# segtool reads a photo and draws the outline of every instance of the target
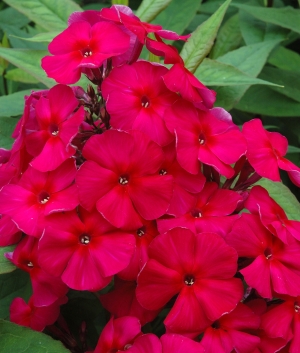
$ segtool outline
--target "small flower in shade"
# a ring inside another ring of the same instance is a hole
[[[198,174],[200,167],[200,162],[211,166],[219,173],[230,179],[234,174],[234,169],[229,165],[236,162],[246,151],[246,143],[244,138],[238,128],[228,119],[219,114],[214,115],[214,110],[206,111],[196,109],[192,104],[181,99],[176,102],[172,107],[166,110],[165,115],[165,119],[167,127],[171,133],[175,131],[176,137],[177,158],[180,165],[187,171],[192,174]]]
[[[97,210],[112,224],[118,228],[135,229],[143,226],[140,216],[147,220],[153,220],[163,215],[169,206],[173,191],[173,178],[168,175],[161,176],[158,172],[161,168],[164,157],[162,149],[144,134],[138,131],[133,131],[129,133],[113,130],[109,130],[101,135],[91,137],[87,142],[83,150],[83,154],[87,161],[82,165],[77,174],[76,181],[78,186],[81,205],[89,211],[96,205]]]
[[[245,207],[253,214],[259,215],[262,223],[271,233],[275,235],[285,243],[289,243],[294,238],[300,241],[300,222],[293,220],[288,220],[288,219],[284,211],[269,195],[267,191],[263,187],[259,186],[254,186],[251,190],[248,198],[245,203]]]
[[[163,119],[165,109],[170,106],[178,99],[177,95],[167,89],[161,77],[168,72],[167,68],[161,65],[144,61],[140,61],[130,65],[125,65],[113,69],[109,76],[104,81],[102,87],[103,96],[107,101],[106,107],[110,117],[110,123],[114,128],[124,130],[139,130],[147,134],[153,140],[161,145],[165,145],[174,140],[174,136],[168,130]]]
[[[261,327],[270,338],[276,339],[280,338],[285,340],[286,342],[290,341],[290,345],[289,349],[283,349],[282,352],[289,353],[299,353],[300,349],[300,296],[296,297],[286,297],[284,302],[281,304],[271,305],[266,313],[262,315],[261,320]]]
[[[17,224],[18,228],[27,234],[37,237],[41,237],[47,221],[45,217],[54,212],[65,211],[74,209],[79,204],[76,185],[73,183],[76,172],[75,162],[69,159],[53,171],[44,173],[29,167],[23,175],[17,185],[11,184],[4,186],[0,192],[0,212],[11,217],[13,221]]]
[[[60,313],[60,305],[64,304],[68,301],[67,297],[60,298],[52,304],[48,306],[36,307],[33,302],[32,298],[30,298],[28,304],[21,298],[18,297],[13,300],[10,307],[10,320],[18,325],[30,327],[32,329],[38,331],[43,331],[47,325],[52,325],[57,320]]]
[[[42,67],[46,72],[49,77],[54,78],[57,82],[67,84],[76,83],[80,78],[83,68],[95,69],[100,67],[106,59],[125,53],[129,47],[130,37],[113,23],[107,22],[98,22],[92,25],[86,21],[74,22],[65,30],[52,40],[48,47],[49,52],[55,56],[47,56],[42,59]]]
[[[155,221],[148,221],[141,219],[143,225],[133,231],[129,231],[135,236],[136,246],[134,254],[128,266],[123,270],[119,272],[118,276],[123,279],[131,281],[135,281],[138,274],[148,259],[148,247],[151,242],[158,234],[157,226]]]
[[[109,353],[122,351],[126,350],[131,347],[136,337],[142,335],[141,328],[141,324],[137,318],[128,316],[126,316],[119,318],[115,319],[112,317],[102,331],[96,347],[93,353]]]
[[[231,190],[219,189],[218,185],[214,182],[207,182],[200,193],[196,194],[194,202],[189,208],[185,214],[179,217],[173,218],[162,218],[158,220],[158,226],[160,233],[176,227],[185,227],[191,230],[195,233],[206,232],[214,232],[221,235],[227,234],[233,223],[239,216],[235,215],[229,217],[235,210],[241,198],[237,192]]]
[[[111,226],[96,210],[90,213],[80,208],[80,219],[76,211],[68,212],[69,213],[54,214],[49,217],[49,225],[46,229],[39,243],[39,264],[46,271],[54,276],[61,276],[62,281],[71,288],[77,290],[86,290],[95,291],[104,288],[111,280],[113,275],[124,269],[128,264],[134,251],[135,245],[134,235],[125,233]]]
[[[233,349],[240,353],[253,353],[260,341],[259,337],[249,333],[249,331],[258,329],[260,324],[260,317],[254,313],[251,309],[244,304],[238,303],[237,307],[230,313],[224,315],[211,326],[204,331],[204,335],[201,341],[201,343],[206,353],[231,353]]]
[[[177,216],[177,217],[182,215],[189,211],[194,205],[196,201],[196,194],[200,192],[203,188],[205,183],[205,178],[200,171],[195,175],[189,173],[180,166],[176,159],[176,151],[175,144],[171,143],[163,148],[165,155],[165,160],[159,173],[159,174],[164,175],[172,175],[174,182],[174,187],[173,196],[169,207],[166,214]]]
[[[265,130],[260,119],[253,119],[243,125],[242,131],[247,141],[248,148],[247,149],[247,158],[252,166],[259,175],[274,181],[281,181],[279,169],[286,170],[291,180],[295,185],[300,186],[300,168],[285,158],[288,148],[288,141],[284,136],[277,132],[269,132]]]
[[[225,238],[226,242],[230,245],[235,248],[238,253],[239,257],[245,257],[253,260],[250,265],[240,270],[247,284],[256,289],[261,296],[267,298],[272,298],[273,292],[295,296],[300,295],[300,264],[296,255],[300,252],[300,244],[295,240],[289,244],[284,244],[281,240],[274,236],[262,225],[258,216],[245,213],[243,213],[240,219],[236,221],[231,232]]]
[[[160,310],[148,310],[142,307],[137,300],[135,292],[137,287],[136,281],[125,281],[115,276],[114,281],[114,290],[106,294],[100,296],[100,300],[105,309],[109,311],[115,318],[126,316],[134,316],[140,320],[142,326],[149,322],[153,321],[156,317]]]
[[[31,299],[34,306],[38,307],[51,305],[60,298],[64,297],[68,291],[68,287],[61,281],[60,277],[54,277],[50,275],[42,269],[40,267],[38,261],[38,239],[30,236],[25,236],[12,253],[5,253],[6,257],[12,261],[16,266],[24,271],[29,273],[31,281],[33,292]]]
[[[35,106],[36,118],[39,128],[35,131],[30,133],[25,140],[27,150],[31,155],[35,157],[30,164],[36,169],[43,171],[53,170],[70,157],[74,155],[76,150],[71,144],[72,140],[77,133],[80,125],[84,118],[84,110],[81,106],[74,114],[74,110],[78,107],[79,102],[75,97],[71,88],[63,85],[57,85],[50,89],[47,98],[41,97]]]
[[[196,235],[186,228],[176,228],[155,238],[149,246],[149,260],[138,276],[137,298],[142,306],[149,310],[156,310],[161,308],[178,293],[175,303],[164,322],[168,332],[183,333],[193,337],[200,333],[212,323],[226,313],[232,311],[243,296],[243,288],[242,283],[238,278],[233,278],[237,269],[237,253],[232,247],[228,246],[221,237],[213,233],[203,233]]]

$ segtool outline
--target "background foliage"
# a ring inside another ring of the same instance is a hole
[[[287,157],[300,166],[300,1],[286,0],[205,0],[146,0],[104,0],[95,2],[95,0],[25,0],[0,0],[0,146],[9,149],[13,141],[10,136],[23,110],[24,96],[30,94],[30,90],[45,89],[55,85],[54,81],[48,78],[40,66],[40,59],[47,54],[47,47],[52,38],[65,28],[69,14],[75,11],[94,9],[99,10],[112,4],[120,4],[129,5],[143,21],[150,21],[181,34],[194,32],[188,43],[176,45],[189,69],[206,85],[217,91],[217,106],[221,106],[230,111],[236,123],[240,124],[257,116],[263,120],[265,127],[272,131],[279,131],[289,139],[289,152]],[[1,249],[0,258],[0,319],[0,337],[1,343],[0,352],[22,352],[39,353],[62,353],[67,351],[62,345],[43,334],[34,332],[7,322],[9,304],[14,297],[21,296],[25,299],[29,298],[31,290],[27,275],[16,269],[3,258],[2,253],[13,250],[11,248]],[[97,330],[90,332],[88,337],[90,344],[94,345],[105,322],[99,318],[107,315],[95,296],[90,293],[71,291],[69,295],[69,302],[63,309],[64,316],[69,322],[73,334],[80,342],[79,333],[82,317],[78,319],[73,312],[80,312],[86,321],[93,321],[93,325]],[[261,182],[273,198],[285,208],[287,215],[293,219],[300,220],[300,210],[298,200],[300,195],[294,186],[284,179],[294,195],[281,183]],[[156,61],[160,59],[144,53],[144,58]],[[83,79],[78,84],[86,88],[87,80]],[[160,325],[160,317],[155,324]]]

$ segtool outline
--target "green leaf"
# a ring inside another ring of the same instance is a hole
[[[240,25],[242,35],[245,42],[248,45],[265,41],[272,40],[277,40],[275,39],[283,40],[287,38],[290,31],[287,29],[268,23],[261,21],[254,17],[250,15],[246,12],[241,10],[239,13]]]
[[[32,330],[26,327],[23,327],[7,321],[0,320],[0,336],[1,344],[0,353],[6,353],[10,352],[21,353],[70,353],[69,349],[66,349],[60,341],[55,340],[49,336],[45,334]]]
[[[7,4],[14,8],[22,13],[37,24],[42,28],[48,31],[63,30],[67,27],[67,21],[70,14],[75,11],[81,11],[81,7],[74,2],[70,0],[28,0],[24,1],[16,0],[4,0]]]
[[[300,71],[300,55],[296,52],[286,48],[282,46],[280,46],[272,52],[267,62],[281,69],[285,70],[296,71]]]
[[[280,93],[299,102],[300,102],[300,72],[296,72],[288,71],[276,68],[269,67],[265,67],[261,72],[260,77],[264,80],[271,81],[280,85],[284,87],[273,87],[272,89],[279,93]]]
[[[189,0],[185,0],[183,7],[182,0],[173,0],[168,7],[157,16],[154,23],[163,26],[165,29],[173,31],[181,35],[191,22],[193,19],[196,13],[199,8],[201,1]]]
[[[273,49],[278,43],[278,41],[266,41],[268,42],[259,43],[247,46],[242,47],[226,54],[221,57],[219,57],[217,61],[234,66],[235,67],[246,74],[253,77],[257,77],[260,72],[264,66],[270,53]],[[245,93],[249,87],[249,85],[243,86],[222,87],[216,88],[217,94],[217,102],[216,104],[228,110],[232,109],[235,105],[242,97]]]
[[[8,61],[17,67],[23,70],[34,77],[40,82],[44,83],[48,87],[52,87],[55,83],[55,81],[46,77],[46,75],[40,65],[41,60],[44,56],[48,54],[48,52],[43,50],[34,50],[20,49],[0,48],[0,56]]]
[[[28,24],[30,21],[28,18],[16,10],[10,7],[0,11],[0,28],[5,25],[11,25],[17,27],[15,28],[20,28]]]
[[[129,4],[129,0],[112,0],[112,5],[116,5],[118,4],[128,6]]]
[[[14,246],[0,247],[0,274],[10,273],[16,269],[16,266],[12,264],[12,262],[5,257],[4,254],[7,252],[11,252],[14,250],[15,246],[16,245],[12,245]]]
[[[31,75],[21,69],[17,68],[15,69],[9,70],[4,76],[6,79],[18,82],[29,83],[38,83],[38,80],[37,80]]]
[[[300,205],[298,201],[294,195],[290,190],[290,189],[280,182],[274,182],[267,179],[262,179],[255,185],[259,185],[265,188],[269,193],[272,198],[283,208],[287,215],[290,220],[296,220],[300,221]]]
[[[234,50],[239,46],[242,39],[240,28],[239,19],[237,14],[228,19],[221,28],[218,34],[216,42],[212,49],[210,57],[214,59],[225,54],[230,51]]]
[[[300,148],[299,148],[295,146],[288,145],[288,152],[286,153],[298,153],[300,152]]]
[[[278,8],[266,7],[251,6],[242,4],[232,4],[235,6],[251,15],[256,18],[262,21],[280,26],[294,31],[297,33],[300,33],[300,11],[291,7]]]
[[[29,275],[25,272],[18,269],[17,268],[14,272],[8,273],[0,275],[0,318],[7,319],[9,316],[9,307],[12,300],[16,297],[21,297],[25,300],[29,299],[32,292],[31,283]],[[18,352],[13,350],[8,352]],[[1,344],[2,342],[0,337]],[[1,328],[0,333],[1,335]],[[1,353],[1,347],[0,350]]]
[[[232,0],[226,0],[214,14],[207,20],[198,27],[192,34],[187,43],[183,47],[181,54],[186,66],[191,72],[195,72],[197,68],[210,51],[214,43],[217,33],[227,9],[231,1]]]
[[[48,32],[40,33],[32,37],[27,38],[21,37],[19,37],[15,36],[15,37],[25,41],[38,42],[45,42],[50,43],[53,39],[55,37],[61,32],[57,31],[55,32]]]
[[[300,113],[300,103],[279,93],[278,93],[267,87],[263,86],[259,86],[255,87],[251,87],[235,107],[235,108],[245,112],[270,116],[279,117],[299,117]]]
[[[225,86],[248,85],[258,84],[269,85],[274,85],[273,83],[252,77],[237,69],[236,67],[213,60],[209,59],[205,59],[195,72],[195,76],[204,84],[208,86]]]
[[[32,90],[40,90],[39,88],[33,89],[35,88],[21,91],[5,96],[1,96],[0,99],[0,117],[2,122],[2,118],[6,117],[22,115],[23,114],[24,106],[24,96],[26,95],[30,95],[31,91]],[[0,129],[0,133],[5,124],[4,125],[1,121]],[[12,124],[16,124],[16,120],[12,119],[13,120]]]
[[[13,132],[17,122],[17,119],[10,118],[6,117],[0,119],[0,146],[3,148],[10,149],[14,140],[13,139],[11,136]],[[0,99],[2,98],[1,96]]]
[[[141,20],[145,22],[149,22],[151,21],[162,11],[170,4],[172,0],[143,0],[136,12],[136,16],[138,16]]]

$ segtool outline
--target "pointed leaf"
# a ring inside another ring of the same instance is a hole
[[[235,6],[251,15],[259,20],[277,25],[294,31],[297,33],[300,33],[300,11],[289,6],[288,7],[280,8],[262,7],[256,6],[252,6],[241,4],[232,4]]]
[[[45,42],[50,43],[53,39],[55,37],[61,32],[57,31],[55,32],[50,32],[40,33],[34,36],[29,38],[19,37],[15,36],[15,37],[25,41],[38,42]]]
[[[75,11],[81,11],[81,7],[74,2],[70,0],[28,0],[24,1],[14,0],[4,0],[8,5],[14,8],[22,13],[26,16],[44,29],[49,31],[58,30],[64,30],[67,26],[67,21],[70,14]]]
[[[267,87],[263,86],[259,86],[255,87],[251,87],[235,107],[237,109],[246,112],[270,116],[281,117],[299,117],[300,113],[300,103],[279,93],[278,93]]]
[[[70,353],[70,351],[64,347],[60,341],[55,340],[49,336],[45,334],[15,324],[4,320],[0,320],[0,340],[1,342],[0,353],[16,352],[23,353]]]
[[[212,49],[210,57],[213,59],[217,58],[238,47],[242,39],[238,14],[236,14],[228,19],[221,28],[218,34],[216,42]]]
[[[154,22],[155,23],[162,26],[166,29],[173,31],[179,34],[183,33],[193,19],[196,13],[200,6],[201,1],[185,0],[183,7],[182,0],[172,0],[169,6],[157,16]]]
[[[286,48],[282,46],[280,46],[272,52],[267,62],[281,69],[285,70],[296,71],[300,71],[300,55],[296,52]]]
[[[214,43],[217,33],[227,9],[231,1],[232,0],[226,0],[212,16],[198,27],[192,34],[187,43],[183,47],[181,54],[186,66],[190,71],[194,72],[200,64],[210,51]]]
[[[136,12],[135,14],[143,21],[145,22],[149,22],[153,20],[156,16],[170,4],[172,0],[143,0]]]
[[[18,82],[29,83],[38,83],[38,80],[34,78],[34,77],[23,70],[18,68],[10,70],[4,76],[6,79]]]
[[[213,60],[209,59],[205,59],[195,72],[195,76],[204,84],[208,86],[225,86],[248,85],[258,84],[269,85],[274,85],[273,83],[252,77],[237,69],[236,67]]]
[[[283,208],[287,215],[289,219],[294,220],[300,220],[300,205],[298,201],[294,195],[290,190],[290,189],[280,182],[274,182],[267,179],[262,179],[254,185],[259,185],[265,188],[269,193],[272,198]]]
[[[46,77],[46,74],[40,66],[40,62],[43,57],[49,53],[47,51],[39,50],[16,49],[4,48],[0,48],[0,56],[19,68],[30,74],[34,77],[40,82],[44,83],[48,87],[52,87],[55,83],[55,81]]]

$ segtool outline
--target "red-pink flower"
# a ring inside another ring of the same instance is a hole
[[[179,97],[167,89],[163,81],[162,76],[168,72],[167,68],[161,65],[144,61],[140,61],[131,65],[125,65],[113,69],[109,76],[104,81],[102,87],[103,96],[107,101],[106,106],[107,110],[110,115],[110,124],[117,129],[128,130],[132,129],[141,131],[145,133],[153,140],[161,145],[165,145],[169,143],[174,139],[174,135],[171,134],[166,127],[163,117],[166,108],[171,106]]]
[[[82,209],[80,209],[80,219],[75,211],[71,212],[52,215],[49,218],[49,225],[46,229],[39,243],[39,264],[46,271],[54,276],[60,276],[64,283],[74,290],[86,290],[95,291],[104,288],[111,280],[113,275],[125,268],[128,264],[135,248],[135,240],[132,234],[125,233],[111,226],[96,210],[90,213]]]
[[[100,300],[105,309],[109,311],[115,318],[126,316],[133,316],[139,319],[142,326],[149,322],[153,321],[156,317],[160,310],[148,310],[142,307],[137,300],[135,292],[137,287],[136,281],[125,281],[115,276],[114,281],[114,290],[106,294],[100,296]]]
[[[177,159],[181,166],[191,174],[198,174],[200,167],[200,162],[211,166],[221,174],[229,178],[234,175],[234,169],[229,165],[236,162],[246,151],[246,144],[245,140],[237,126],[227,119],[225,119],[218,114],[214,115],[214,111],[209,112],[197,109],[191,104],[181,99],[176,102],[170,109],[166,110],[165,117],[166,124],[171,133],[175,131],[176,137]]]
[[[106,59],[125,53],[128,50],[130,37],[113,23],[107,22],[98,22],[92,25],[85,20],[80,22],[72,23],[69,27],[52,40],[48,47],[49,52],[55,56],[47,56],[42,59],[42,67],[46,72],[49,77],[54,78],[58,83],[71,84],[77,82],[81,75],[82,70],[86,68],[95,69],[100,67]]]
[[[10,259],[16,266],[24,271],[29,273],[31,281],[33,292],[31,299],[34,306],[38,307],[51,305],[60,298],[64,297],[68,291],[68,287],[61,281],[60,277],[55,277],[50,275],[40,268],[38,260],[38,239],[30,236],[25,236],[17,246],[13,252],[14,253],[6,253],[6,257]]]
[[[235,248],[239,256],[249,258],[253,260],[250,265],[240,270],[247,284],[256,289],[261,296],[267,298],[272,298],[273,292],[295,296],[300,295],[300,265],[296,254],[300,253],[300,244],[295,240],[288,245],[284,244],[281,240],[274,236],[262,225],[258,216],[245,213],[243,213],[240,219],[236,221],[231,232],[225,238],[228,244]]]
[[[300,168],[285,158],[283,157],[286,155],[288,147],[288,141],[284,136],[276,132],[269,132],[263,128],[262,121],[258,119],[254,119],[245,123],[242,131],[247,141],[248,148],[247,151],[247,158],[252,166],[259,175],[274,181],[281,181],[279,169],[286,170],[291,180],[295,185],[300,186]]]
[[[0,246],[2,247],[11,245],[17,243],[21,239],[22,235],[21,231],[18,229],[16,225],[9,216],[0,214]]]
[[[285,243],[290,243],[293,239],[293,237],[298,240],[300,240],[300,222],[293,220],[288,220],[288,219],[284,211],[269,195],[267,191],[263,187],[259,186],[254,186],[251,190],[248,198],[245,203],[245,207],[253,214],[259,215],[262,223],[273,235],[275,235]]]
[[[46,326],[54,324],[58,317],[60,313],[60,305],[64,304],[68,301],[67,297],[60,298],[55,302],[49,306],[37,307],[34,305],[32,297],[30,298],[28,304],[21,298],[17,297],[12,302],[10,308],[10,320],[18,325],[30,327],[32,329],[38,331],[43,331]]]
[[[240,353],[252,353],[259,343],[260,341],[259,337],[249,333],[247,331],[258,329],[260,324],[260,317],[254,313],[251,309],[244,304],[238,303],[237,307],[230,313],[224,315],[211,326],[204,331],[204,335],[201,341],[201,343],[204,348],[206,353],[230,353],[234,349]]]
[[[162,353],[204,353],[205,351],[201,344],[192,340],[187,337],[177,334],[172,334],[166,333],[168,334],[165,334],[160,338],[162,346]]]
[[[41,97],[37,103],[35,108],[36,116],[36,120],[39,127],[36,131],[30,133],[25,140],[27,150],[31,155],[35,157],[30,164],[36,169],[43,171],[53,170],[70,157],[74,155],[76,150],[71,144],[72,140],[78,132],[79,127],[84,118],[84,110],[81,106],[75,113],[74,111],[78,106],[79,102],[75,97],[71,88],[63,85],[57,85],[50,89],[47,98]]]
[[[138,131],[132,131],[128,133],[114,130],[110,130],[100,135],[91,137],[87,142],[83,150],[83,154],[87,161],[82,165],[77,174],[76,182],[78,186],[81,205],[90,211],[96,205],[97,209],[110,223],[119,228],[136,229],[143,226],[140,216],[147,220],[153,220],[163,215],[169,206],[173,190],[173,184],[172,177],[167,175],[163,176],[158,174],[164,159],[163,150],[144,134]]]
[[[221,237],[213,233],[203,233],[196,235],[186,228],[176,228],[155,238],[149,247],[148,254],[150,258],[138,277],[137,297],[142,306],[150,310],[160,309],[175,295],[179,294],[174,305],[164,321],[167,331],[188,334],[194,336],[201,332],[221,316],[233,310],[243,295],[242,281],[233,277],[237,269],[237,255],[235,250],[227,245]]]
[[[73,182],[75,177],[76,169],[74,161],[69,159],[56,169],[50,172],[44,173],[29,167],[22,177],[17,185],[11,184],[4,186],[0,192],[0,213],[9,215],[21,230],[27,234],[37,237],[41,236],[46,224],[46,216],[54,212],[65,211],[74,209],[79,204],[76,185]]]

